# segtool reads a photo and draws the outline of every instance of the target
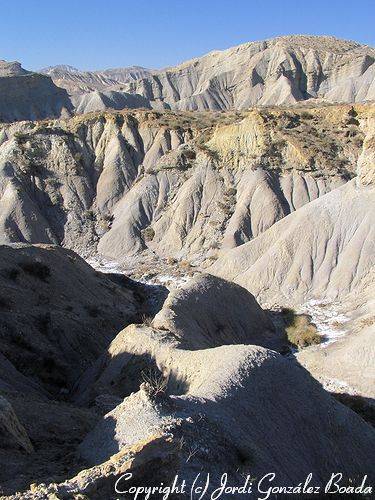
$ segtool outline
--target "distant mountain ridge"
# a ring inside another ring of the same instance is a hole
[[[22,67],[20,63],[16,61],[10,62],[8,62],[4,60],[0,60],[0,77],[7,77],[24,75],[30,73]]]
[[[118,68],[112,68],[104,70],[94,71],[82,71],[70,65],[59,65],[52,66],[39,70],[40,73],[45,74],[51,77],[55,84],[65,89],[71,93],[79,93],[91,91],[98,91],[112,88],[137,79],[146,77],[151,72],[148,69],[138,66]]]
[[[0,72],[2,91],[0,98],[0,120],[7,121],[59,116],[59,112],[79,114],[107,109],[144,108],[182,110],[244,110],[254,106],[283,105],[293,105],[306,100],[335,103],[351,103],[375,101],[375,49],[352,41],[342,40],[328,36],[290,35],[257,42],[250,42],[224,50],[211,52],[203,56],[192,59],[174,67],[158,70],[151,70],[138,66],[115,68],[99,71],[81,71],[70,65],[61,65],[44,68],[39,75],[22,69],[20,63],[0,61]],[[14,86],[5,80],[16,76],[29,78],[16,83],[20,86],[20,94],[14,94]],[[32,100],[28,96],[27,83],[33,78]],[[48,107],[44,106],[46,78],[49,78],[47,97]],[[58,96],[59,106],[53,106],[53,95]],[[21,109],[15,95],[23,102]],[[44,89],[42,94],[38,87],[38,82]]]
[[[175,109],[199,110],[245,109],[253,105],[287,105],[310,99],[323,99],[330,102],[363,102],[375,99],[375,49],[355,42],[326,37],[298,35],[275,38],[258,42],[250,42],[222,51],[215,51],[177,66],[153,73],[147,77],[128,84],[125,88],[127,92],[140,94],[149,99],[152,103]]]

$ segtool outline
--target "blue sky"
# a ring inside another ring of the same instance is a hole
[[[214,0],[132,0],[109,0],[105,1],[91,0],[21,0],[0,0],[0,59],[19,60],[26,69],[36,69],[55,64],[70,64],[82,69],[98,69],[134,65],[156,68],[172,65],[216,49],[227,48],[244,42],[263,39],[284,34],[329,34],[375,46],[375,0],[314,0],[308,1],[298,0]]]

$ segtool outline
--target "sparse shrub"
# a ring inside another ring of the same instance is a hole
[[[213,261],[218,259],[218,255],[217,254],[213,254],[209,256],[208,259]]]
[[[141,323],[145,325],[146,326],[150,327],[152,326],[153,318],[152,316],[146,314],[142,314],[140,318]]]
[[[304,111],[300,113],[300,117],[303,119],[307,120],[312,119],[312,115],[309,113]]]
[[[141,231],[142,236],[145,242],[151,241],[153,240],[155,236],[155,232],[153,228],[150,226],[147,227]]]
[[[304,314],[296,314],[294,310],[285,307],[281,312],[285,323],[285,331],[289,342],[296,347],[301,348],[321,343],[322,337],[318,334],[316,326],[312,323],[310,317]]]
[[[115,124],[121,129],[124,124],[124,116],[120,114],[116,114],[114,120]]]
[[[100,310],[98,306],[89,304],[84,306],[86,310],[91,317],[96,318],[99,316],[100,312]]]
[[[213,249],[219,249],[220,247],[220,245],[218,241],[213,241],[210,246]]]
[[[190,150],[186,149],[188,150],[184,150],[183,155],[187,158],[185,159],[194,160],[196,158],[196,154],[194,150]]]
[[[28,139],[28,135],[19,131],[18,131],[14,133],[14,137],[16,140],[18,144],[22,144]]]
[[[346,123],[349,125],[354,125],[358,126],[360,124],[359,122],[356,118],[352,117],[348,119]]]
[[[362,327],[366,327],[371,326],[375,323],[375,316],[369,316],[371,317],[362,318],[360,323]]]
[[[218,203],[218,207],[222,210],[225,215],[231,215],[233,211],[232,207],[228,205],[228,203],[223,202],[219,201]]]
[[[235,196],[237,191],[236,190],[235,188],[229,188],[225,191],[225,195],[230,196],[230,197]]]
[[[142,372],[142,378],[144,383],[143,386],[144,389],[150,397],[158,397],[163,396],[166,392],[168,385],[168,380],[160,373],[154,370],[149,369],[148,372]]]
[[[47,280],[50,276],[51,272],[49,267],[39,262],[25,261],[19,264],[19,265],[24,272],[42,281],[46,282]]]
[[[191,264],[189,262],[185,260],[181,260],[179,263],[179,265],[182,269],[183,268],[187,269],[191,267]]]
[[[18,277],[20,272],[18,269],[14,268],[9,268],[11,269],[6,269],[2,270],[2,274],[5,278],[10,280],[12,281],[16,281]]]
[[[211,159],[218,162],[221,159],[220,156],[218,152],[211,149],[205,144],[203,143],[197,143],[197,147],[203,152]]]
[[[94,221],[95,219],[95,214],[93,210],[91,209],[84,211],[84,217],[88,220]]]

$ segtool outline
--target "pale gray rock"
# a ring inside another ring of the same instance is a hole
[[[87,404],[101,394],[110,394],[122,398],[137,388],[149,368],[153,368],[155,353],[159,351],[160,341],[165,347],[162,364],[171,376],[171,385],[175,384],[174,380],[180,369],[180,364],[173,361],[171,348],[176,346],[180,350],[198,351],[196,358],[204,363],[205,349],[228,344],[254,344],[279,350],[286,349],[285,340],[281,332],[276,331],[267,313],[260,308],[253,296],[239,286],[209,275],[199,275],[178,289],[170,292],[161,309],[151,322],[152,328],[132,325],[121,332],[113,341],[106,352],[81,376],[74,395],[76,402]],[[187,383],[189,377],[186,373],[179,377]],[[181,368],[183,374],[186,368]]]
[[[245,109],[253,105],[289,105],[307,99],[324,99],[331,102],[359,102],[375,100],[374,87],[375,53],[372,47],[331,37],[320,37],[297,35],[276,38],[258,42],[251,42],[221,51],[215,51],[177,66],[154,72],[141,79],[126,85],[128,91],[143,95],[151,101],[167,103],[173,109],[189,109],[193,110],[214,109]]]
[[[149,70],[140,67],[118,68],[101,71],[82,71],[63,65],[42,69],[40,74],[25,71],[16,63],[0,61],[0,120],[9,121],[62,116],[73,112],[84,113],[106,109],[119,109],[139,107],[182,110],[210,110],[247,109],[255,105],[292,105],[301,101],[312,100],[331,102],[367,102],[375,100],[375,49],[358,43],[327,36],[294,35],[247,43],[223,51],[214,51],[176,66],[160,70]]]
[[[298,358],[322,383],[338,392],[347,391],[351,394],[374,398],[374,354],[373,345],[374,323],[374,274],[375,236],[373,222],[375,218],[374,158],[373,119],[368,118],[366,127],[367,133],[358,163],[358,178],[305,205],[275,224],[262,234],[248,243],[226,252],[210,267],[210,272],[238,283],[255,295],[261,304],[280,304],[298,306],[312,299],[336,303],[341,315],[346,315],[349,321],[345,326],[346,336],[323,348],[308,348],[299,354]]]
[[[127,108],[151,108],[149,101],[147,99],[140,95],[111,90],[106,91],[94,91],[76,95],[71,98],[76,112],[81,114],[109,109],[120,110]]]
[[[210,268],[210,272],[239,283],[256,296],[261,302],[298,304],[310,299],[342,299],[354,290],[360,291],[367,277],[374,268],[375,236],[372,222],[375,216],[374,163],[373,117],[367,120],[367,132],[362,152],[358,160],[358,178],[305,205],[275,224],[255,239],[237,248],[228,251]]]
[[[0,122],[10,122],[20,120],[38,120],[53,117],[68,116],[72,113],[73,109],[70,99],[66,91],[56,86],[50,78],[46,76],[24,70],[18,62],[8,63],[4,61],[0,61]]]
[[[282,303],[299,304],[309,299],[326,298],[332,300],[342,297],[352,289],[359,286],[362,280],[374,265],[374,235],[372,221],[375,216],[374,189],[361,189],[354,180],[349,183],[304,206],[275,224],[261,235],[249,242],[227,252],[210,268],[210,272],[239,283],[260,299],[261,303]]]
[[[69,93],[80,93],[89,92],[97,90],[101,91],[113,87],[120,87],[121,85],[130,81],[145,77],[150,73],[148,69],[137,66],[120,68],[116,68],[99,71],[83,71],[68,65],[58,65],[41,69],[39,72],[50,76],[56,85],[67,90]]]
[[[282,482],[293,476],[299,483],[312,471],[315,484],[324,484],[336,468],[348,475],[372,474],[371,447],[375,437],[374,430],[350,410],[333,400],[311,377],[305,370],[274,352],[255,346],[224,346],[202,351],[181,351],[160,342],[152,348],[156,363],[184,387],[182,395],[175,392],[177,384],[166,395],[150,396],[143,386],[107,415],[79,446],[81,456],[90,464],[99,464],[122,449],[164,433],[181,442],[181,454],[187,456],[174,467],[175,472],[188,479],[195,476],[194,471],[202,469],[216,477],[227,471],[233,481],[249,470],[255,477],[261,477],[272,469]],[[149,338],[149,347],[154,343],[151,332],[145,331],[141,338],[144,343]],[[356,444],[356,453],[353,454],[353,438]],[[123,343],[123,350],[129,348]],[[325,460],[319,459],[324,454]]]
[[[273,325],[266,313],[261,309],[252,295],[239,286],[210,275],[203,274],[194,278],[177,290],[171,292],[152,323],[155,328],[173,332],[174,336],[180,339],[181,346],[191,349],[199,349],[227,344],[249,343],[280,350],[284,343],[283,338],[275,332]]]
[[[114,114],[103,114],[39,124],[26,123],[3,126],[0,136],[0,242],[60,243],[86,256],[97,248],[104,256],[121,261],[145,251],[155,253],[159,256],[201,261],[206,258],[215,259],[220,248],[232,248],[247,242],[261,234],[282,218],[347,181],[354,173],[363,134],[358,125],[348,125],[350,107],[330,107],[288,112],[276,110],[254,111],[241,115],[188,114],[182,115],[168,112],[138,111]],[[362,121],[366,120],[371,108],[365,107],[355,112]]]

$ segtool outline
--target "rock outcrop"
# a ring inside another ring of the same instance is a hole
[[[368,397],[374,397],[373,381],[374,377],[373,359],[374,309],[374,290],[372,281],[374,274],[375,236],[373,222],[375,215],[374,150],[373,132],[374,119],[369,118],[366,123],[366,136],[361,154],[358,161],[358,177],[345,185],[304,206],[275,224],[261,235],[240,247],[227,251],[210,267],[210,272],[237,282],[256,296],[262,304],[286,304],[295,306],[312,299],[337,302],[337,309],[348,316],[349,322],[345,327],[346,336],[325,348],[310,348],[300,354],[299,359],[323,384],[330,380],[342,390]]]
[[[34,450],[26,431],[23,425],[19,421],[11,405],[4,397],[0,396],[0,432],[3,444],[8,442],[8,447],[19,447],[27,453],[32,453]]]
[[[306,205],[277,223],[265,232],[248,243],[227,252],[210,268],[210,272],[236,282],[246,288],[263,302],[299,304],[311,299],[326,299],[334,300],[347,294],[354,288],[360,286],[363,279],[374,265],[374,244],[375,238],[372,221],[375,216],[374,190],[363,190],[353,181]]]
[[[261,235],[246,244],[225,253],[212,267],[210,271],[240,284],[246,288],[263,302],[289,301],[295,304],[311,299],[341,299],[354,290],[360,290],[365,279],[374,267],[375,237],[372,221],[375,217],[374,150],[373,130],[374,118],[372,114],[365,123],[366,136],[358,163],[358,177],[350,182],[307,204],[275,224]]]
[[[156,73],[137,68],[84,73],[65,66],[46,70],[72,94],[56,87],[49,76],[29,73],[17,63],[0,62],[0,84],[6,91],[0,101],[3,121],[60,115],[73,110],[86,116],[0,124],[0,495],[16,499],[87,498],[118,498],[115,484],[128,478],[127,486],[170,486],[176,475],[187,483],[187,490],[175,496],[185,498],[201,474],[210,475],[206,493],[213,493],[226,473],[230,484],[255,483],[249,498],[258,498],[256,483],[272,471],[279,484],[303,484],[309,476],[314,487],[324,486],[336,470],[351,487],[375,480],[372,455],[375,445],[371,408],[374,396],[374,334],[375,176],[374,107],[370,104],[322,105],[322,101],[368,101],[374,98],[375,53],[372,48],[327,37],[293,36],[244,45],[200,58]],[[306,315],[294,325],[295,313],[284,306],[300,308],[319,302],[321,307],[339,305],[347,333],[336,342],[292,352],[286,344],[285,332],[305,328],[315,343],[318,331]],[[121,264],[149,281],[162,269],[159,283],[171,283],[179,276],[172,291],[111,273]],[[179,110],[95,111],[124,106]],[[107,276],[94,270],[73,249],[107,271]],[[319,106],[280,107],[306,100],[319,102]],[[268,106],[241,111],[256,103]],[[261,308],[273,305],[282,314]]]
[[[215,51],[177,66],[154,72],[144,78],[125,85],[126,90],[145,96],[152,103],[166,105],[179,110],[201,110],[246,109],[253,105],[288,105],[308,99],[323,99],[330,102],[359,102],[375,100],[374,71],[375,52],[373,48],[353,42],[337,39],[333,37],[295,36],[286,36],[258,42],[252,42],[221,51]]]
[[[83,375],[76,387],[75,400],[87,404],[101,394],[111,394],[117,397],[123,397],[128,394],[141,383],[143,370],[154,367],[155,352],[163,351],[163,361],[159,360],[162,372],[169,378],[172,385],[180,369],[184,370],[169,348],[176,347],[180,350],[197,351],[191,358],[195,358],[199,377],[207,358],[205,350],[217,346],[239,344],[254,344],[282,351],[287,346],[282,332],[276,331],[267,312],[261,309],[252,295],[240,287],[213,276],[203,274],[192,279],[179,289],[170,292],[161,309],[152,320],[147,321],[147,325],[132,325],[123,330],[112,342],[105,353]],[[189,376],[182,375],[177,378],[187,384]]]
[[[214,51],[204,56],[196,58],[174,67],[152,71],[139,67],[121,68],[87,72],[68,66],[56,66],[43,69],[40,74],[27,72],[19,67],[19,63],[0,62],[0,121],[49,118],[72,112],[83,113],[113,108],[118,109],[141,107],[160,109],[191,110],[244,110],[256,105],[289,105],[308,100],[349,103],[375,101],[375,50],[371,47],[332,37],[295,35],[248,43],[222,51]]]
[[[295,361],[262,347],[242,344],[211,347],[205,339],[192,350],[180,341],[178,328],[162,329],[145,325],[132,325],[116,336],[109,348],[85,374],[78,385],[76,402],[92,405],[101,398],[111,402],[113,407],[86,436],[78,447],[79,456],[86,469],[66,480],[38,486],[12,498],[43,498],[49,494],[64,495],[85,494],[96,498],[113,490],[115,482],[126,472],[132,472],[135,483],[144,485],[169,484],[177,473],[190,485],[201,470],[212,475],[211,489],[217,488],[222,474],[226,472],[235,484],[248,474],[259,479],[272,468],[281,482],[293,476],[299,483],[311,472],[316,487],[326,483],[334,470],[341,470],[345,477],[362,478],[365,473],[372,482],[371,450],[375,442],[375,431],[356,414],[336,401]],[[211,278],[205,277],[186,290],[192,292],[199,283],[202,289],[197,294],[213,295],[212,289],[204,290],[204,283],[211,285]],[[200,304],[193,305],[187,294],[185,301],[192,311],[200,308]],[[172,294],[164,307],[169,310],[177,295]],[[211,334],[212,344],[217,342]],[[357,444],[353,455],[353,442]],[[319,460],[323,453],[326,460]],[[178,300],[184,301],[183,293]]]
[[[0,122],[9,122],[21,120],[39,120],[47,118],[70,116],[73,111],[73,106],[69,97],[66,91],[56,86],[50,78],[44,75],[39,74],[26,71],[17,62],[11,63],[0,61]]]
[[[1,347],[0,370],[0,385],[2,389],[46,393],[43,389],[57,393],[70,390],[79,375],[95,360],[124,325],[131,323],[139,311],[139,301],[131,289],[117,285],[104,275],[96,272],[73,252],[54,246],[34,246],[22,244],[15,244],[10,246],[0,246],[0,341]]]
[[[59,243],[85,254],[93,251],[99,241],[99,252],[110,258],[121,260],[144,251],[153,252],[161,256],[192,260],[206,258],[213,260],[217,257],[219,247],[230,248],[243,244],[262,233],[280,219],[302,206],[344,183],[354,175],[363,135],[358,124],[371,114],[371,106],[341,106],[290,111],[277,109],[259,110],[243,113],[159,113],[148,111],[96,114],[64,121],[4,126],[0,132],[0,242],[17,241]]]
[[[271,469],[281,481],[294,476],[299,483],[311,471],[316,484],[324,484],[333,469],[339,468],[346,474],[359,477],[367,471],[371,474],[371,447],[375,437],[374,430],[355,414],[335,401],[315,382],[305,370],[274,352],[256,346],[224,346],[201,351],[178,350],[161,340],[153,340],[154,333],[146,329],[141,334],[142,342],[159,343],[151,351],[157,366],[165,368],[163,376],[173,376],[175,384],[170,384],[169,389],[159,390],[156,385],[143,384],[139,392],[133,393],[105,417],[85,439],[79,448],[81,456],[91,465],[100,464],[118,452],[159,434],[171,436],[174,441],[181,443],[179,454],[181,458],[171,469],[189,482],[193,480],[197,470],[203,470],[218,481],[224,471],[235,481],[250,472],[259,479]],[[128,352],[124,337],[120,333],[119,343]],[[351,452],[354,435],[358,453]],[[325,461],[318,459],[324,453]]]
[[[173,332],[174,336],[179,339],[180,345],[190,349],[202,349],[227,344],[248,343],[264,346],[278,350],[282,349],[283,339],[276,334],[272,323],[266,313],[261,309],[252,295],[239,286],[216,277],[210,275],[200,274],[178,289],[171,292],[164,303],[162,308],[155,317],[152,324],[155,328]]]
[[[102,91],[107,89],[116,88],[120,89],[122,84],[145,77],[149,74],[149,70],[145,68],[137,66],[120,68],[116,68],[99,71],[81,71],[76,68],[66,65],[58,65],[41,69],[39,73],[49,75],[57,86],[65,89],[70,93],[82,93],[96,91]]]
[[[370,403],[375,397],[375,388],[374,384],[375,374],[374,360],[375,356],[374,346],[375,324],[375,291],[374,240],[373,227],[370,223],[368,230],[368,243],[361,248],[359,259],[357,252],[351,253],[347,259],[346,265],[354,259],[358,269],[363,270],[361,280],[353,282],[348,295],[339,296],[344,308],[349,312],[351,321],[347,327],[347,335],[334,344],[328,346],[324,351],[311,349],[299,354],[299,361],[306,366],[313,375],[324,383],[331,380],[336,381],[339,387],[338,392],[347,392],[352,396],[361,396],[369,399]],[[375,202],[375,154],[374,129],[375,121],[371,120],[368,124],[368,133],[364,142],[363,151],[358,162],[358,186],[363,195],[367,192],[372,194],[370,198],[364,198],[367,202],[363,210],[373,218]],[[353,217],[348,212],[347,219],[347,224],[353,224]],[[368,266],[362,267],[366,261],[367,254]]]

